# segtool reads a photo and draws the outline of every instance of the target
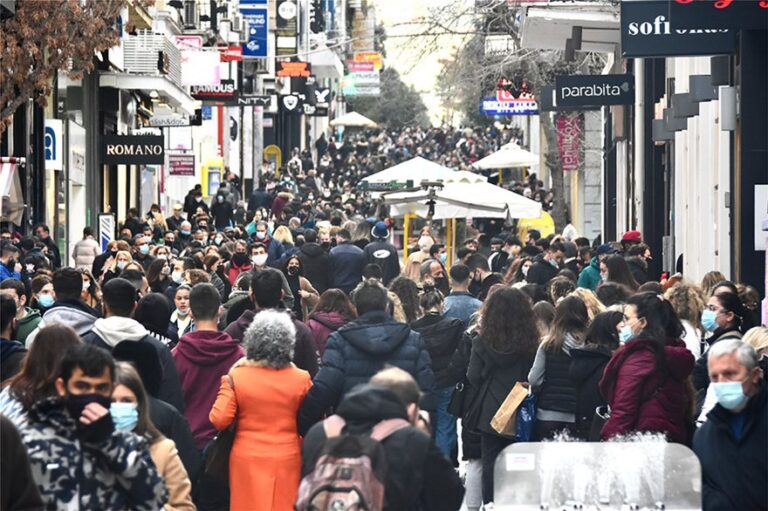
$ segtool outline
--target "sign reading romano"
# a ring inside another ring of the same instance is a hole
[[[702,27],[697,29],[678,28],[677,23],[670,23],[669,6],[666,0],[626,0],[621,2],[621,41],[622,57],[633,57],[688,56],[728,54],[734,53],[736,46],[736,31],[723,28],[718,29]]]
[[[164,164],[164,136],[142,135],[138,136],[118,135],[104,135],[102,138],[102,164]]]
[[[557,106],[594,106],[632,104],[634,100],[634,79],[632,75],[579,75],[557,76],[555,81],[556,101]]]

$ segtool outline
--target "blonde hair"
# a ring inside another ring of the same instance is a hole
[[[130,252],[126,250],[118,250],[116,254],[115,255],[115,260],[117,261],[120,257],[121,255],[127,258],[127,263],[133,262],[133,258]]]
[[[689,321],[697,328],[703,330],[700,321],[702,312],[705,306],[705,301],[701,289],[697,286],[687,283],[680,283],[668,289],[664,294],[664,297],[672,306],[679,319]]]
[[[724,274],[719,271],[710,271],[705,274],[702,279],[701,284],[701,289],[703,293],[705,300],[712,296],[712,293],[718,283],[727,280]]]
[[[768,327],[759,326],[752,328],[745,333],[742,338],[742,341],[753,347],[759,356],[763,355],[768,349]]]
[[[599,300],[597,296],[592,290],[585,288],[578,288],[569,294],[574,295],[582,299],[586,306],[590,323],[594,318],[594,317],[606,310],[605,305]]]
[[[283,225],[279,225],[274,231],[272,235],[272,238],[285,244],[286,243],[294,246],[294,240],[289,228]]]

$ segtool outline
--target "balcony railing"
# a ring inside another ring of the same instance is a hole
[[[181,85],[181,55],[179,50],[166,36],[159,34],[153,34],[148,31],[140,31],[137,35],[126,37],[124,41],[124,68],[127,72],[146,75],[164,76],[177,85]]]

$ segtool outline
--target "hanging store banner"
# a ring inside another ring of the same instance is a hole
[[[195,176],[195,158],[194,154],[169,154],[168,158],[169,172],[169,176]]]
[[[357,63],[372,63],[375,71],[379,71],[383,68],[383,55],[379,52],[355,52],[353,61]]]
[[[582,113],[562,113],[557,115],[555,123],[556,127],[558,149],[562,168],[564,172],[572,172],[581,170],[584,162],[584,150],[583,146],[584,126],[584,117]]]
[[[117,164],[165,164],[164,137],[152,135],[104,135],[102,139],[101,152],[102,163],[110,165]]]
[[[670,22],[668,0],[626,0],[621,2],[621,48],[623,57],[661,57],[713,55],[734,53],[736,48],[736,31],[725,28],[709,28],[705,26],[695,29],[680,28]]]
[[[63,139],[63,121],[59,119],[45,119],[44,140],[44,146],[45,168],[51,170],[63,170],[63,152],[64,148]]]
[[[538,106],[535,100],[522,98],[512,101],[499,101],[494,97],[487,97],[482,100],[480,107],[480,111],[483,115],[490,116],[535,115],[539,114]]]
[[[298,94],[292,94],[288,95],[284,95],[280,97],[279,109],[287,114],[300,114],[304,112],[304,103],[301,98]]]
[[[325,31],[325,17],[323,7],[324,0],[309,0],[309,21],[310,31],[314,33],[319,34]]]
[[[311,64],[307,62],[297,61],[277,61],[276,64],[275,76],[283,78],[306,78],[311,76]]]
[[[296,54],[298,49],[297,43],[298,27],[298,8],[297,3],[293,0],[278,0],[277,4],[276,27],[276,56],[292,56]]]
[[[239,97],[238,101],[240,106],[259,106],[265,108],[269,108],[272,103],[272,96],[266,95],[258,95],[256,96],[243,96]]]
[[[347,63],[347,71],[351,73],[362,72],[371,72],[375,71],[373,62],[358,62],[349,60]]]
[[[557,76],[555,82],[556,104],[559,107],[617,105],[633,104],[634,100],[634,77],[628,74],[623,75],[579,75]]]
[[[221,80],[221,84],[215,85],[191,86],[190,93],[193,98],[202,101],[207,104],[214,104],[231,105],[236,106],[238,103],[238,91],[235,87],[234,79]]]
[[[768,2],[764,0],[668,0],[668,10],[671,22],[675,28],[697,29],[704,27],[711,29],[750,30],[768,30]]]
[[[218,52],[212,51],[181,51],[181,85],[186,86],[215,85],[221,83],[220,65],[221,61]]]
[[[267,1],[241,0],[239,8],[243,21],[247,26],[247,40],[242,46],[242,57],[246,59],[253,58],[264,58],[268,56],[268,42],[269,30],[268,21],[269,19]]]

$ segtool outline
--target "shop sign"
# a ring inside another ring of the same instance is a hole
[[[352,73],[361,72],[371,72],[375,71],[373,62],[365,62],[347,61],[347,68],[348,72]]]
[[[266,1],[245,0],[241,0],[239,7],[240,12],[243,18],[243,22],[247,25],[247,40],[242,46],[242,58],[263,58],[268,56],[269,15]]]
[[[235,86],[234,80],[228,79],[222,79],[220,84],[216,85],[197,85],[191,86],[190,91],[191,96],[195,99],[211,103],[236,106],[238,103],[238,92]]]
[[[276,27],[276,56],[286,56],[293,55],[297,52],[298,16],[298,8],[297,3],[293,0],[278,0],[277,4]]]
[[[137,136],[125,135],[105,135],[102,137],[101,156],[102,164],[164,164],[164,136],[144,135]]]
[[[195,176],[195,158],[194,154],[169,154],[168,158],[169,172],[169,176]]]
[[[191,119],[189,115],[185,114],[170,114],[166,115],[153,115],[148,122],[149,126],[154,127],[176,127],[191,126]]]
[[[323,0],[309,0],[309,19],[311,32],[319,34],[325,31],[325,21],[323,7]]]
[[[221,62],[238,62],[243,60],[243,47],[238,45],[231,45],[231,46],[219,48]]]
[[[701,27],[694,29],[680,28],[672,24],[669,18],[668,4],[666,0],[621,1],[621,45],[623,57],[656,57],[731,54],[735,52],[736,44],[736,31],[725,28],[709,28]]]
[[[240,106],[259,106],[265,108],[270,108],[272,101],[272,97],[268,95],[258,95],[254,96],[241,96],[238,101]]]
[[[44,146],[45,168],[52,170],[63,170],[63,121],[59,119],[45,119],[44,138]]]
[[[331,88],[324,88],[318,87],[313,90],[315,112],[311,115],[316,116],[328,116],[330,107],[331,97]]]
[[[580,170],[584,161],[583,154],[583,146],[582,142],[583,136],[584,118],[582,113],[562,113],[557,115],[555,125],[556,123],[557,143],[562,169],[565,172],[571,172]]]
[[[288,114],[299,114],[303,112],[303,102],[301,97],[297,94],[286,95],[280,96],[280,103],[279,108]]]
[[[383,65],[383,58],[381,52],[356,52],[354,55],[354,62],[361,63],[367,63],[369,62],[373,64],[374,70],[378,71],[382,69]]]
[[[508,116],[515,115],[538,115],[539,111],[538,106],[535,100],[523,98],[511,101],[499,101],[494,97],[486,97],[481,101],[480,110],[483,115],[491,116],[504,115]]]
[[[296,61],[277,61],[275,76],[283,78],[306,78],[311,76],[311,66],[308,62]]]
[[[556,104],[559,107],[617,105],[633,104],[634,100],[634,79],[632,75],[626,74],[624,75],[579,75],[557,76],[555,82]]]
[[[107,247],[110,241],[114,240],[115,234],[115,230],[116,224],[115,219],[115,215],[111,213],[102,213],[98,215],[99,231],[99,239],[102,253],[107,252]]]
[[[695,29],[705,27],[712,29],[749,30],[768,30],[768,0],[669,0],[668,10],[672,24],[677,28],[691,28]]]

